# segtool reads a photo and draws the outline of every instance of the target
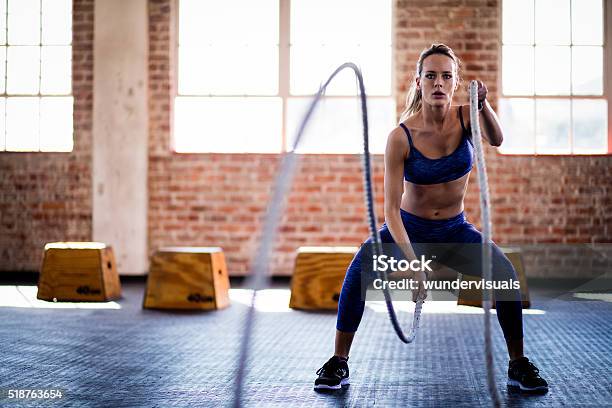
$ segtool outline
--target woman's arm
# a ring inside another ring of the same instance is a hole
[[[385,221],[394,240],[408,259],[415,259],[416,257],[414,253],[400,215],[400,208],[403,191],[403,171],[404,161],[407,155],[409,149],[406,137],[401,128],[396,128],[390,134],[388,138],[384,157],[385,161],[384,188],[384,209]]]
[[[481,124],[481,131],[483,138],[488,141],[489,144],[496,147],[501,145],[503,141],[503,133],[497,115],[486,99],[484,99],[483,108],[479,113],[479,120]]]
[[[401,128],[396,128],[389,135],[385,152],[384,203],[385,220],[388,228],[395,242],[400,248],[404,254],[407,260],[414,260],[416,257],[401,218],[400,211],[401,202],[403,191],[403,175],[404,161],[409,151],[409,148],[406,136]],[[412,290],[412,300],[416,302],[418,298],[425,299],[427,294],[423,283],[426,279],[425,273],[420,271],[414,273],[413,277],[418,283],[418,289]]]
[[[496,147],[501,145],[503,141],[503,132],[498,117],[493,109],[486,99],[488,90],[485,84],[481,81],[477,81],[478,85],[478,99],[482,107],[479,113],[479,121],[481,125],[481,135],[489,144]],[[470,106],[466,104],[467,112],[469,112]],[[469,121],[471,126],[471,116],[468,120]]]

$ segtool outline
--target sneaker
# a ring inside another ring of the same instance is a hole
[[[347,361],[337,356],[334,356],[328,360],[316,373],[318,377],[315,381],[314,390],[336,390],[341,389],[342,386],[349,384],[349,371]]]
[[[539,374],[539,369],[524,356],[509,363],[507,386],[514,388],[518,388],[522,391],[531,392],[540,392],[544,393],[548,391],[548,384]]]

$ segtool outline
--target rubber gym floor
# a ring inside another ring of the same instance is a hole
[[[73,407],[215,407],[231,405],[243,319],[250,297],[249,291],[241,288],[241,282],[232,281],[231,306],[224,310],[194,313],[142,310],[143,281],[123,282],[123,298],[116,302],[100,304],[57,304],[35,300],[36,287],[29,285],[0,285],[0,388],[4,393],[0,402],[1,407],[42,406]],[[414,343],[406,346],[398,340],[390,325],[384,304],[369,301],[350,356],[351,385],[340,392],[322,394],[313,391],[314,372],[331,356],[335,326],[335,313],[310,313],[288,309],[289,285],[281,280],[259,294],[251,354],[245,384],[244,407],[368,407],[377,406],[470,407],[489,406],[483,352],[482,310],[478,308],[457,306],[452,302],[425,302],[420,330]],[[497,382],[503,400],[508,406],[527,407],[552,406],[612,406],[612,294],[568,291],[573,285],[552,290],[550,281],[530,281],[532,308],[525,311],[526,355],[539,366],[551,386],[547,395],[524,395],[508,390],[505,385],[507,361],[501,330],[492,315]],[[7,389],[60,389],[63,398],[52,400],[8,400]],[[398,304],[400,320],[406,325],[411,315],[409,302]]]

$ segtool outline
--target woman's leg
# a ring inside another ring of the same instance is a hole
[[[511,361],[523,356],[523,334],[522,307],[519,289],[495,289],[496,309],[497,317],[506,341]],[[453,242],[457,242],[471,244],[465,248],[465,253],[469,253],[474,261],[460,265],[449,265],[460,272],[469,275],[482,276],[480,251],[482,246],[473,244],[481,244],[483,235],[471,224],[467,222],[457,229],[449,239]],[[510,280],[518,281],[516,272],[512,264],[499,248],[492,242],[491,247],[492,273],[492,280],[496,282],[503,281],[510,282]]]
[[[371,239],[368,239],[361,247],[353,259],[347,270],[339,299],[335,341],[335,348],[334,355],[341,357],[348,358],[352,342],[363,315],[365,306],[365,302],[362,296],[362,259],[366,250],[366,246],[370,245]]]
[[[349,266],[346,273],[339,299],[335,343],[335,355],[347,358],[349,353],[352,341],[362,318],[364,311],[365,303],[361,289],[375,278],[374,274],[362,277],[362,267],[363,257],[371,252],[370,246],[373,239],[369,238],[360,248]],[[392,243],[393,239],[385,223],[379,231],[382,243]]]
[[[335,348],[334,355],[348,359],[349,354],[352,343],[355,333],[356,332],[344,332],[336,329],[335,344]]]
[[[519,289],[495,289],[496,310],[498,319],[504,334],[510,359],[508,370],[508,386],[529,392],[548,392],[548,383],[539,374],[539,369],[523,355],[523,343],[522,307]],[[495,244],[491,244],[492,262],[492,276],[494,283],[501,281],[517,280],[516,272],[511,263],[503,253]],[[457,232],[449,233],[449,242],[460,242],[481,244],[483,235],[467,222],[457,228]],[[467,274],[482,275],[481,261],[482,245],[468,245],[468,255],[476,255],[466,257],[462,252],[460,257],[477,260],[469,269],[460,271]]]

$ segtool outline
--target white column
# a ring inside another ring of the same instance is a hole
[[[117,261],[119,273],[123,275],[142,275],[148,270],[147,242],[147,211],[148,109],[147,105],[148,49],[148,17],[147,0],[104,0],[95,2],[94,19],[94,81],[93,128],[93,240],[112,245]]]

